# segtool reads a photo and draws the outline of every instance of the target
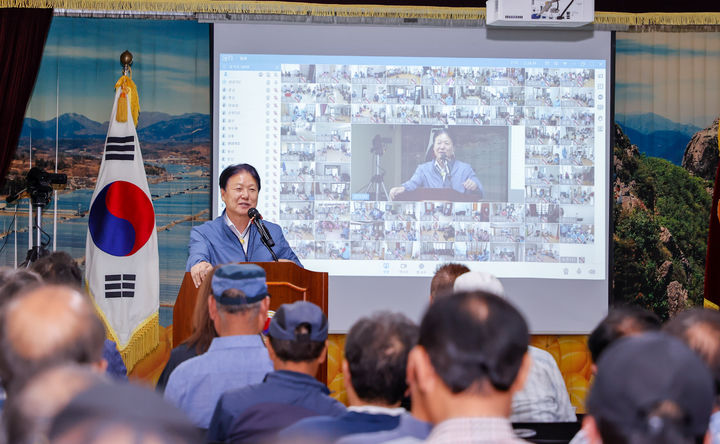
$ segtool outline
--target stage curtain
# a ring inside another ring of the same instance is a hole
[[[53,9],[8,9],[0,9],[0,92],[0,146],[0,187],[4,181],[11,162],[14,157],[26,110],[40,66],[42,54],[52,19]]]

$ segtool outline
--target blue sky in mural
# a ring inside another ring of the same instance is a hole
[[[27,116],[40,120],[55,118],[57,78],[59,73],[59,113],[77,113],[99,122],[108,121],[114,95],[114,85],[121,74],[119,56],[126,49],[134,54],[133,78],[139,89],[141,110],[162,112],[175,115],[193,112],[209,113],[209,25],[188,21],[84,19],[58,17],[54,19],[49,34],[40,71]]]
[[[711,125],[720,113],[720,33],[698,32],[671,33],[654,32],[650,33],[616,33],[615,120],[640,150],[650,156],[661,157],[680,164],[686,146],[694,133]]]

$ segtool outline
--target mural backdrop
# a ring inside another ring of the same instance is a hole
[[[171,325],[172,306],[183,276],[190,228],[208,218],[210,191],[209,26],[188,21],[175,22],[68,18],[55,18],[51,28],[39,77],[27,114],[20,144],[5,193],[18,189],[30,164],[53,171],[56,157],[59,171],[69,175],[69,187],[56,198],[59,213],[55,246],[82,261],[84,254],[88,206],[97,174],[113,96],[113,86],[120,74],[119,55],[127,49],[134,53],[133,78],[139,89],[141,109],[138,132],[156,212],[160,250],[161,326]],[[614,300],[646,306],[665,318],[686,307],[701,302],[711,191],[718,157],[716,117],[720,114],[720,36],[716,33],[645,33],[617,33],[614,170]],[[567,382],[573,403],[581,413],[590,377],[590,359],[583,336],[535,336],[532,343],[553,353]],[[11,266],[22,261],[28,248],[28,203],[24,201],[14,210],[12,206],[0,211],[0,228],[2,232],[0,264]],[[328,382],[339,398],[344,397],[340,368],[344,336],[331,336]],[[138,375],[152,380],[172,344],[166,341],[151,362],[137,367]],[[47,212],[42,228],[52,235],[52,217]]]

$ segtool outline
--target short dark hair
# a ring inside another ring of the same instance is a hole
[[[381,401],[391,405],[401,401],[407,388],[406,379],[406,372],[408,356],[411,349],[417,342],[418,326],[403,314],[387,312],[379,312],[371,316],[362,318],[353,325],[347,335],[345,347],[345,358],[348,364],[352,386],[360,399],[367,402]]]
[[[435,371],[452,393],[459,393],[471,389],[473,385],[487,381],[498,391],[508,391],[516,379],[529,344],[529,334],[527,325],[523,317],[510,303],[495,295],[479,291],[458,293],[448,297],[439,299],[429,307],[420,325],[419,345],[426,350]]]
[[[230,314],[244,314],[253,311],[257,311],[260,307],[262,301],[251,303],[229,304],[222,304],[216,300],[218,310]],[[231,299],[239,298],[246,299],[245,293],[239,289],[232,288],[224,291],[220,296],[224,298],[233,298]]]
[[[300,362],[312,361],[319,358],[325,347],[325,341],[297,340],[287,340],[277,339],[271,336],[268,336],[270,343],[278,358],[283,361]],[[301,323],[295,329],[295,335],[309,335],[311,331],[311,327],[309,323]]]
[[[597,325],[588,338],[587,344],[590,352],[592,361],[596,364],[600,356],[605,349],[616,340],[622,337],[649,331],[659,330],[661,325],[659,317],[652,312],[637,306],[619,306],[611,309],[606,317]]]
[[[720,406],[720,312],[709,309],[696,308],[679,313],[664,325],[663,330],[683,341],[691,349],[697,353],[706,364],[711,372],[715,385],[715,404]]]
[[[456,263],[447,263],[438,266],[431,281],[430,292],[431,299],[433,300],[437,297],[452,294],[455,280],[459,276],[470,271],[468,267],[462,264]]]
[[[228,180],[235,175],[243,171],[251,175],[257,184],[258,190],[259,192],[261,188],[261,182],[260,177],[256,169],[252,165],[245,163],[241,164],[237,164],[226,167],[220,175],[219,180],[219,185],[221,189],[225,190],[227,185]]]
[[[57,251],[42,257],[32,264],[31,269],[39,274],[47,284],[53,284],[68,285],[78,288],[82,288],[82,281],[83,277],[82,272],[76,261],[67,253],[63,251]]]

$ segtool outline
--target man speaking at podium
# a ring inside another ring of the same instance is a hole
[[[281,228],[272,222],[260,222],[261,217],[256,209],[261,181],[256,169],[248,164],[236,164],[226,168],[219,177],[221,196],[226,208],[220,217],[193,228],[190,235],[189,252],[186,268],[191,274],[194,283],[197,288],[208,272],[216,265],[233,262],[272,262],[275,255],[279,261],[291,261],[303,266],[284,237]],[[271,246],[266,246],[263,239],[264,234],[258,230],[264,227],[270,240]],[[252,209],[255,213],[247,214]]]
[[[454,143],[448,131],[445,128],[433,131],[431,146],[428,150],[426,158],[427,162],[420,164],[411,178],[400,186],[391,188],[389,194],[390,199],[394,200],[399,194],[421,188],[449,188],[461,193],[472,193],[480,199],[483,195],[483,186],[470,165],[455,159]]]

